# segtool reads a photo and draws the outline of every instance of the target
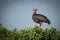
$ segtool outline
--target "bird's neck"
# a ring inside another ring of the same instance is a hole
[[[36,12],[32,13],[35,14],[36,14]]]

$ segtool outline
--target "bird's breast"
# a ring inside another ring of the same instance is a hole
[[[32,17],[34,22],[38,23],[38,21],[39,21],[35,15]]]

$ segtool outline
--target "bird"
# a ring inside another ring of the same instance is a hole
[[[50,25],[50,20],[45,16],[41,14],[37,14],[37,8],[35,8],[32,10],[33,12],[32,18],[34,22],[40,25],[41,28],[41,24],[44,23],[48,23],[46,24]]]

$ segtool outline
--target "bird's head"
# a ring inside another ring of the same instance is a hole
[[[35,8],[31,11],[36,12],[37,10],[37,8]]]

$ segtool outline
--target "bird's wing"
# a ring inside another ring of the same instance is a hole
[[[41,14],[37,14],[35,15],[36,19],[40,19],[39,20],[47,23],[50,24],[50,20],[45,16]]]
[[[36,15],[35,18],[43,21],[46,21],[46,17],[41,15]]]

